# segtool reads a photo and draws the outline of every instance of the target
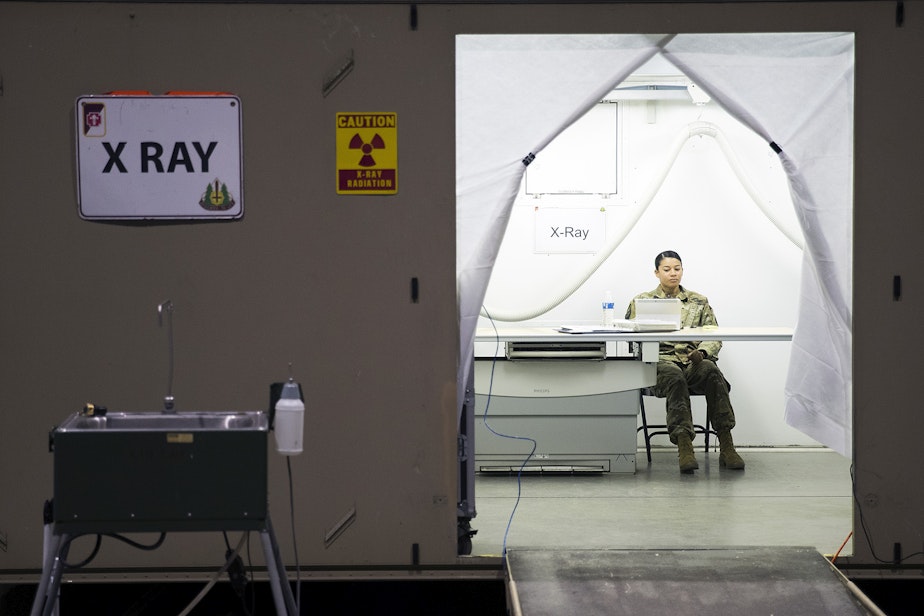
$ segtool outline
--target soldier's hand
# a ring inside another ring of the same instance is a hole
[[[689,356],[693,364],[696,365],[703,361],[704,355],[700,350],[696,350],[691,352]]]

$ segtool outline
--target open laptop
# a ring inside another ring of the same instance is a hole
[[[635,300],[635,320],[638,331],[672,331],[681,329],[681,301],[676,298],[652,299],[639,298]]]

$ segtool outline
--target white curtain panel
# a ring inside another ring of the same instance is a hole
[[[460,331],[457,407],[460,413],[472,363],[475,329],[489,279],[527,160],[654,54],[661,53],[731,113],[765,139],[780,154],[805,239],[799,318],[794,337],[786,393],[786,423],[848,457],[851,451],[851,307],[853,100],[854,36],[849,33],[768,34],[570,35],[461,36],[457,38],[457,273]]]
[[[789,33],[785,34],[757,34],[677,35],[665,48],[663,54],[732,114],[779,150],[805,240],[799,312],[786,387],[786,423],[844,455],[851,455],[852,385],[851,369],[853,114],[854,37],[852,33]]]
[[[539,151],[620,82],[659,51],[658,36],[630,35],[458,35],[456,42],[457,285],[460,326],[460,358],[458,368],[457,410],[461,413],[465,387],[472,367],[475,329],[491,273],[526,165],[522,160]]]

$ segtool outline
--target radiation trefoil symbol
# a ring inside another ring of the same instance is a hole
[[[379,134],[375,134],[369,143],[365,143],[358,133],[351,138],[349,145],[349,149],[358,149],[362,151],[363,155],[358,164],[362,167],[371,167],[377,165],[371,154],[376,149],[381,149],[385,148],[385,142]]]

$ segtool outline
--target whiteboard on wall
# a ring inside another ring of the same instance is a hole
[[[234,219],[243,216],[243,183],[240,100],[232,95],[177,96],[125,95],[79,96],[75,106],[78,209],[83,219]]]
[[[540,152],[526,170],[525,179],[525,192],[530,195],[555,194],[596,194],[615,195],[620,191],[618,168],[618,103],[602,103],[596,105],[558,136]]]

